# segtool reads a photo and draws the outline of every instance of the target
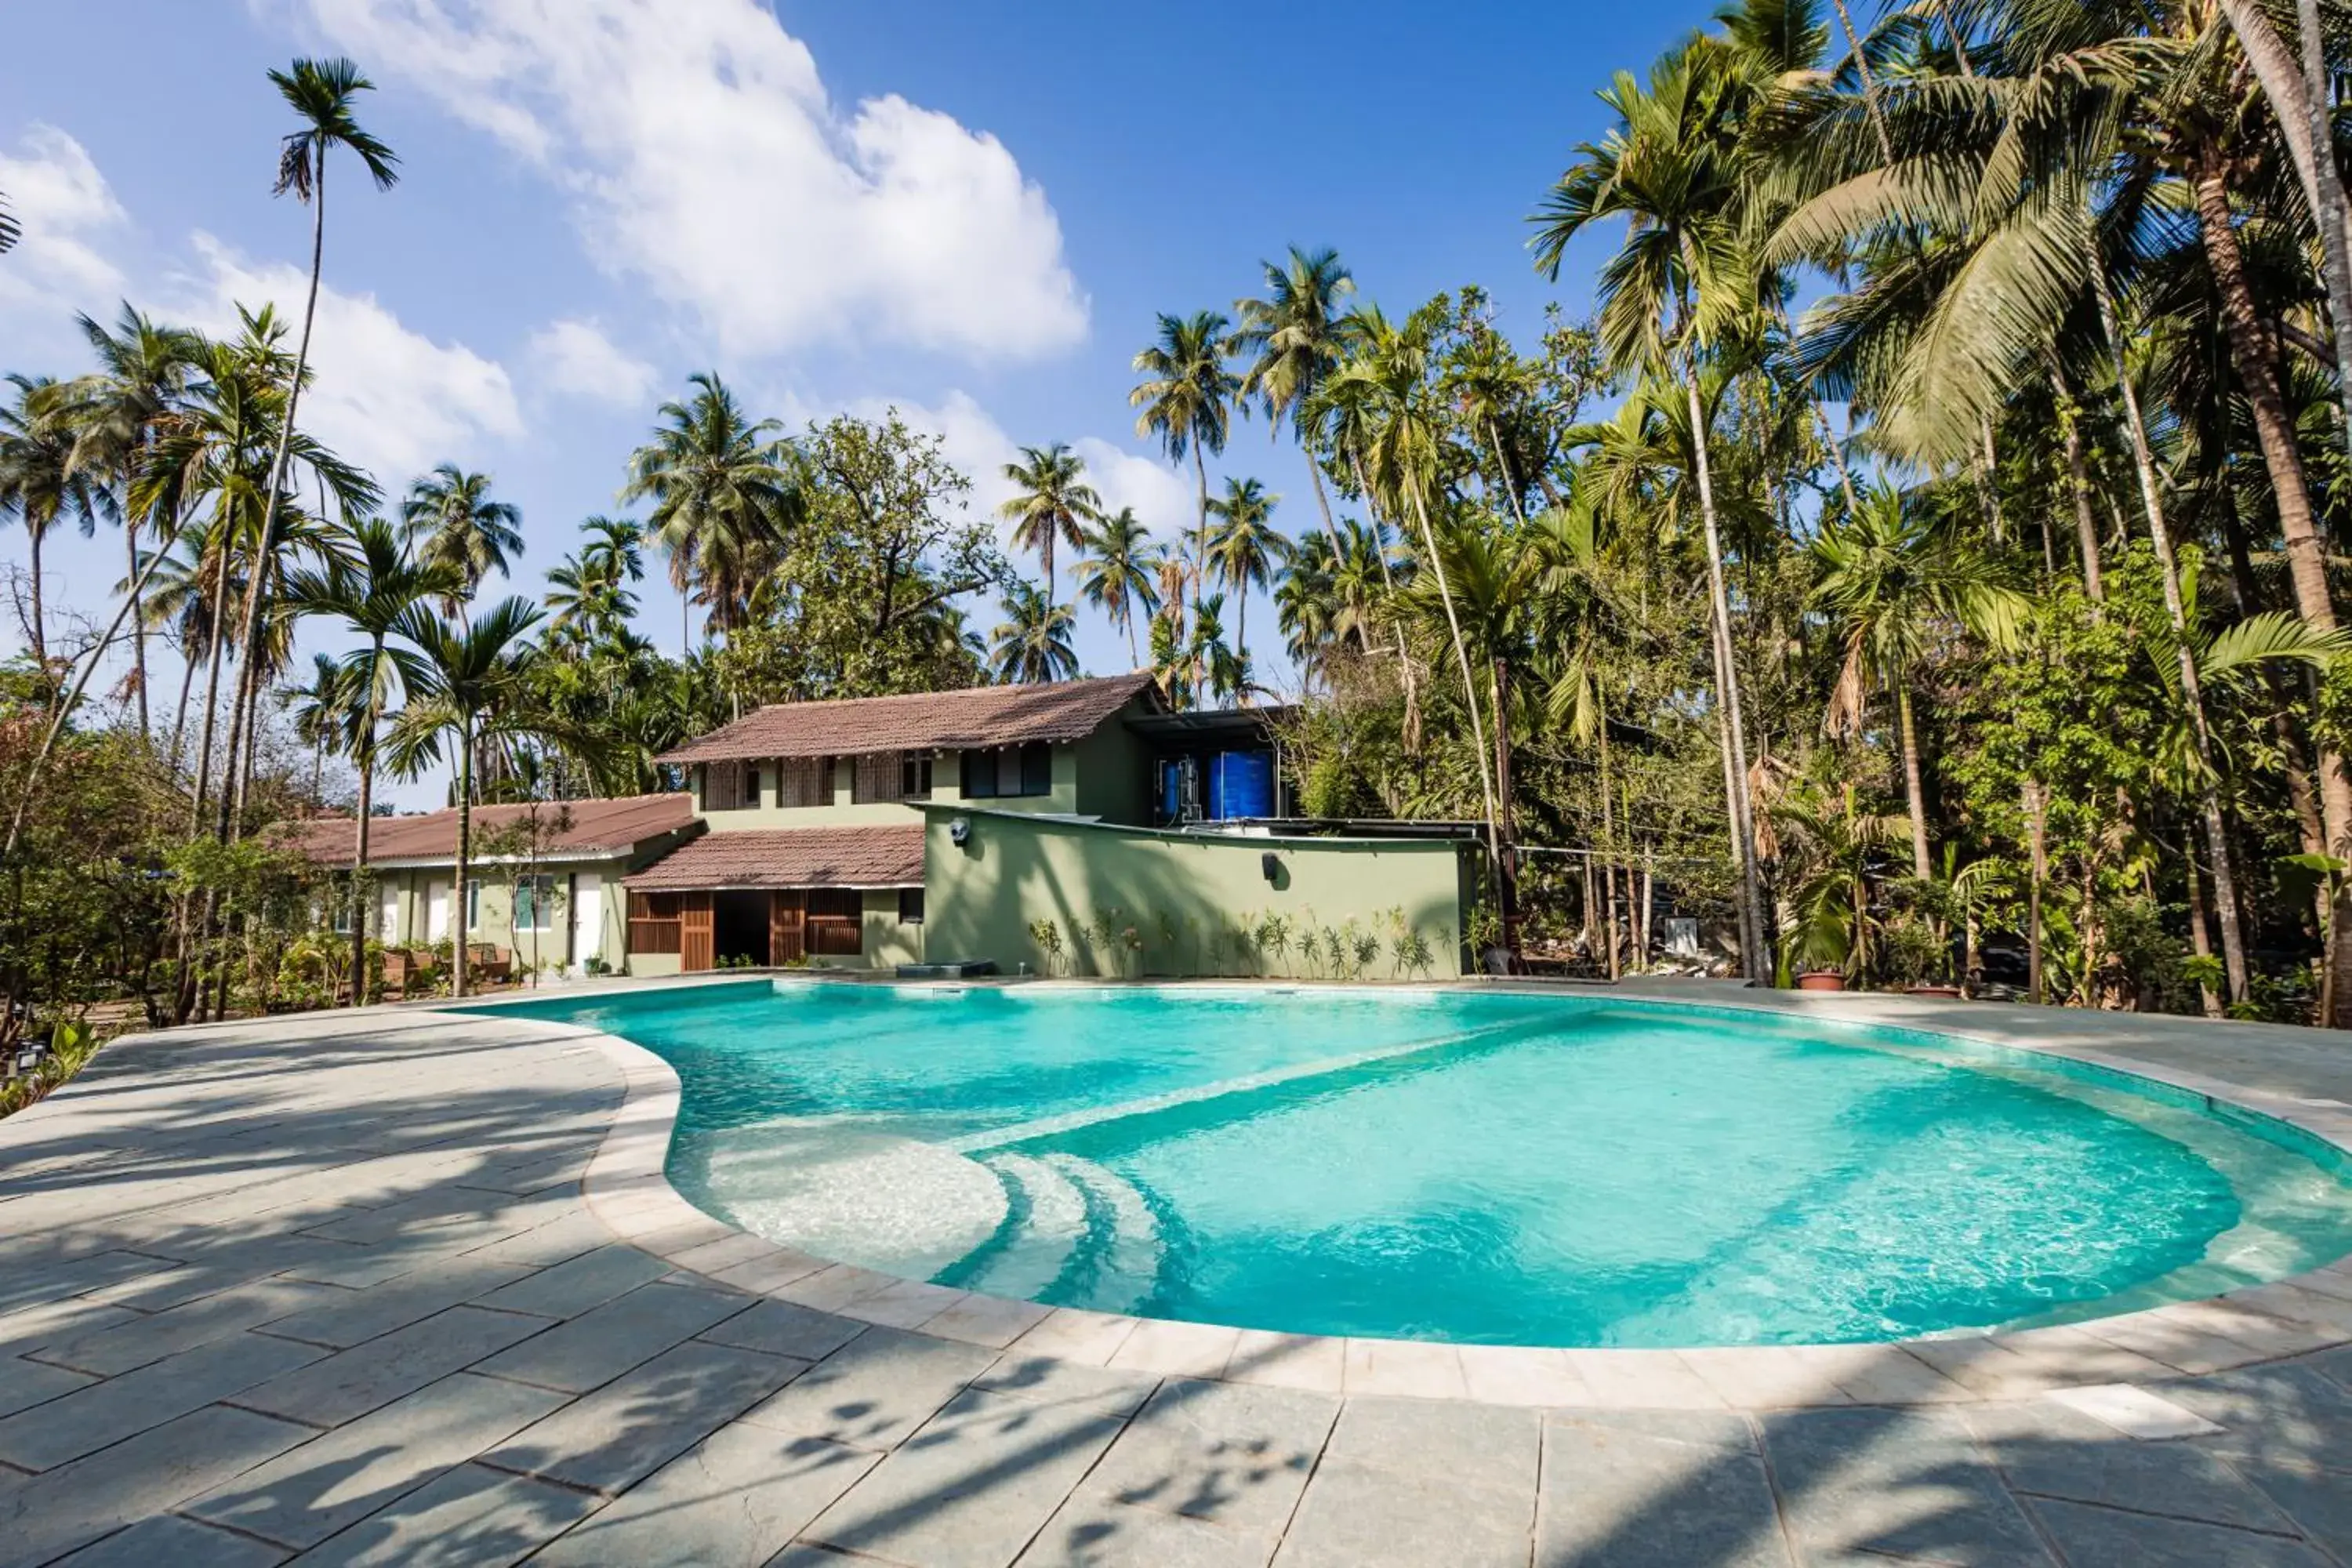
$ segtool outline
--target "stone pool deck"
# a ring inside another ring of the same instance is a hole
[[[2352,1277],[2339,1267],[2234,1299],[2060,1331],[1831,1352],[1529,1352],[1311,1340],[1055,1311],[913,1285],[783,1252],[688,1209],[658,1177],[675,1090],[666,1068],[605,1036],[523,1019],[390,1009],[207,1027],[119,1042],[58,1097],[0,1123],[0,1564],[774,1563],[792,1568],[1132,1564],[1181,1568],[1517,1564],[2315,1564],[2352,1563]],[[1828,1011],[2021,1042],[2136,1066],[2352,1141],[2352,1041],[2301,1031],[1870,999],[1780,997],[1685,984],[1628,993]]]

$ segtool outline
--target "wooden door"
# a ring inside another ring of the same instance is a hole
[[[679,904],[681,971],[688,973],[709,971],[715,967],[715,953],[712,892],[707,890],[682,892]]]
[[[770,963],[774,966],[796,963],[805,958],[805,896],[801,890],[776,890],[772,893],[770,929]]]

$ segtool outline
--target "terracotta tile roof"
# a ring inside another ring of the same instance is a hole
[[[559,813],[570,814],[570,827],[551,837],[549,854],[585,858],[625,853],[640,843],[687,828],[697,821],[690,795],[677,793],[540,804],[541,821],[553,825]],[[458,814],[454,807],[422,814],[377,818],[370,828],[370,862],[455,859]],[[318,864],[349,866],[355,857],[355,820],[347,816],[282,824],[275,831],[280,841],[304,851]],[[474,841],[478,849],[485,834],[518,820],[530,807],[511,805],[477,805],[473,812]]]
[[[986,748],[1044,742],[1070,742],[1090,735],[1152,682],[1148,672],[1055,683],[975,688],[954,691],[767,706],[657,759],[666,763],[835,756],[892,751]]]
[[[710,889],[881,888],[919,886],[923,882],[925,826],[918,823],[905,826],[729,830],[710,833],[684,846],[624,881],[630,888],[649,892]]]

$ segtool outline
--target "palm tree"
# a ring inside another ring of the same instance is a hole
[[[1236,647],[1238,657],[1246,661],[1246,608],[1251,590],[1265,591],[1274,571],[1288,561],[1296,549],[1293,541],[1271,526],[1272,511],[1282,497],[1266,494],[1257,479],[1227,479],[1223,497],[1211,502],[1211,510],[1221,521],[1208,546],[1211,569],[1236,598]]]
[[[1844,647],[1844,661],[1824,724],[1832,733],[1853,734],[1862,728],[1872,684],[1894,694],[1916,878],[1928,878],[1931,865],[1912,689],[1923,662],[1945,628],[1961,627],[1998,649],[2009,648],[2019,634],[2027,600],[2005,582],[1998,563],[1958,538],[1950,527],[1929,521],[1900,491],[1882,483],[1865,490],[1857,514],[1822,528],[1811,549],[1822,574],[1815,591],[1816,603],[1832,617]]]
[[[622,500],[650,497],[656,502],[647,521],[653,542],[669,555],[672,582],[683,597],[698,589],[721,632],[735,626],[753,586],[772,559],[773,547],[803,516],[805,502],[802,485],[793,468],[793,453],[777,420],[750,420],[715,372],[690,376],[691,396],[663,404],[654,438],[633,452]]]
[[[1086,545],[1085,525],[1100,515],[1101,497],[1084,479],[1085,464],[1066,444],[1057,442],[1045,448],[1024,447],[1024,461],[1003,465],[1003,477],[1020,488],[1019,493],[999,505],[999,516],[1013,521],[1013,542],[1037,552],[1041,557],[1045,593],[1050,597],[1055,584],[1055,553],[1057,542],[1079,550]]]
[[[302,124],[282,138],[275,189],[281,195],[290,192],[312,211],[312,244],[307,298],[296,353],[286,381],[285,406],[279,417],[277,445],[263,486],[255,561],[258,563],[247,601],[241,647],[257,647],[264,605],[269,596],[268,574],[274,570],[282,496],[297,426],[299,395],[309,374],[309,356],[322,274],[328,153],[339,146],[357,155],[378,190],[388,191],[397,183],[397,158],[391,149],[359,125],[352,110],[358,95],[374,88],[348,58],[321,61],[299,58],[287,71],[271,70],[269,79]],[[241,811],[247,772],[236,767],[239,742],[258,698],[257,660],[248,659],[237,700],[233,704],[228,752],[230,774],[236,781],[234,811]]]
[[[1210,498],[1203,454],[1223,452],[1230,426],[1230,411],[1241,384],[1227,367],[1229,320],[1216,311],[1202,311],[1182,319],[1164,312],[1158,317],[1158,341],[1135,355],[1131,368],[1148,378],[1130,392],[1130,405],[1142,410],[1136,424],[1137,434],[1156,438],[1171,462],[1181,462],[1189,451],[1195,463],[1198,503],[1194,563],[1205,565]]]
[[[5,378],[16,390],[14,405],[0,407],[0,515],[14,515],[26,526],[29,540],[30,582],[29,638],[36,663],[46,672],[47,666],[42,552],[47,533],[61,519],[75,521],[85,537],[94,531],[100,503],[98,487],[91,475],[73,464],[77,415],[73,386],[55,379],[12,374]]]
[[[1078,662],[1070,640],[1076,619],[1069,606],[1054,605],[1035,584],[1017,582],[1008,587],[1000,603],[1007,620],[995,628],[990,649],[991,672],[999,682],[1035,683],[1071,679],[1078,671]]]
[[[579,553],[583,566],[613,583],[634,583],[644,579],[643,530],[633,519],[614,519],[599,515],[583,520],[581,531],[590,536],[590,542],[583,546]]]
[[[310,794],[314,802],[322,789],[324,760],[329,750],[348,744],[355,738],[357,705],[351,673],[342,662],[328,654],[314,654],[311,681],[282,688],[278,695],[289,712],[296,738],[313,749],[314,763]]]
[[[0,193],[0,254],[5,254],[15,247],[21,236],[21,227],[9,210],[4,193]]]
[[[1286,417],[1302,449],[1309,448],[1315,393],[1347,355],[1357,319],[1342,310],[1341,302],[1355,289],[1352,277],[1329,247],[1310,253],[1293,246],[1285,263],[1262,262],[1266,297],[1236,300],[1232,352],[1253,358],[1240,379],[1240,396],[1257,399],[1268,417],[1271,437]],[[1338,535],[1320,469],[1310,451],[1308,468],[1326,533],[1338,549]]]
[[[385,521],[371,519],[351,530],[352,555],[331,559],[322,569],[297,574],[288,579],[289,603],[297,614],[336,616],[368,643],[341,660],[352,709],[348,746],[360,773],[352,886],[353,975],[364,977],[367,916],[366,882],[381,720],[402,687],[413,684],[419,668],[413,655],[389,643],[429,599],[448,597],[461,580],[461,568],[446,559],[417,558],[403,536]],[[364,978],[352,986],[354,1005],[366,1002]]]
[[[1754,301],[1757,291],[1746,239],[1748,182],[1737,130],[1746,82],[1719,43],[1694,38],[1659,62],[1646,88],[1622,71],[1602,97],[1619,121],[1600,143],[1585,143],[1537,214],[1536,264],[1555,281],[1569,243],[1591,224],[1621,216],[1630,225],[1626,243],[1601,270],[1601,331],[1611,358],[1619,367],[1684,386],[1705,535],[1717,686],[1722,699],[1726,791],[1742,880],[1743,967],[1751,981],[1770,976],[1745,731],[1711,462],[1708,410],[1700,398],[1703,362],[1714,338]]]
[[[77,321],[100,363],[99,373],[78,383],[74,468],[100,476],[121,527],[130,566],[126,580],[138,715],[142,737],[151,728],[139,542],[143,520],[166,542],[177,531],[175,517],[142,518],[131,503],[131,490],[141,468],[167,424],[176,417],[178,405],[204,359],[204,346],[195,333],[159,326],[124,302],[112,332],[84,314]]]
[[[440,757],[445,742],[457,756],[458,826],[454,894],[459,904],[452,994],[466,994],[467,973],[465,906],[471,849],[476,747],[487,733],[500,727],[524,728],[529,721],[518,711],[538,651],[527,637],[541,613],[525,599],[512,595],[461,626],[413,604],[397,622],[397,634],[415,648],[415,662],[405,670],[408,700],[393,723],[389,754],[396,772],[412,777]]]
[[[415,546],[422,560],[449,566],[453,582],[443,602],[448,614],[456,615],[493,567],[504,577],[510,576],[509,558],[523,553],[520,510],[513,504],[489,499],[490,476],[465,470],[455,463],[444,463],[413,484],[401,510],[404,541]]]
[[[1098,516],[1095,526],[1086,531],[1075,578],[1085,599],[1124,630],[1129,642],[1131,664],[1139,668],[1142,661],[1133,626],[1139,607],[1147,620],[1160,612],[1161,600],[1154,581],[1159,565],[1159,553],[1148,546],[1150,533],[1130,508],[1122,508],[1115,515]]]

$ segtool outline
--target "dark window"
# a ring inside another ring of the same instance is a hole
[[[931,795],[933,759],[929,753],[909,753],[904,756],[901,766],[901,796],[906,799],[926,799]]]
[[[1044,795],[1052,793],[1052,747],[1047,743],[1036,743],[1025,746],[984,752],[967,752],[962,754],[962,794],[970,800]]]
[[[900,924],[921,924],[925,917],[925,889],[921,888],[902,888],[898,893],[898,916]]]

